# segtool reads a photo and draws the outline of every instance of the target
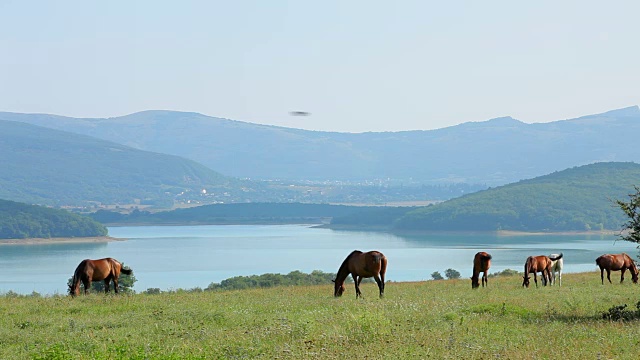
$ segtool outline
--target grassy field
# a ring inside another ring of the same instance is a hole
[[[244,359],[255,358],[276,359],[426,359],[637,359],[640,352],[640,322],[635,320],[624,322],[603,319],[602,315],[615,305],[628,304],[632,310],[640,299],[640,288],[630,282],[600,285],[599,273],[564,274],[562,287],[521,288],[521,277],[490,278],[490,287],[471,290],[470,279],[408,283],[387,283],[385,299],[378,299],[376,284],[363,284],[364,299],[356,300],[352,284],[342,298],[333,298],[332,285],[214,292],[181,292],[152,295],[110,296],[99,294],[77,297],[0,297],[0,359]]]

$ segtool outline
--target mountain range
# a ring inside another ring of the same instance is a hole
[[[258,179],[361,181],[376,179],[392,179],[407,183],[441,184],[448,183],[472,183],[496,186],[547,174],[567,168],[599,162],[640,162],[640,147],[634,146],[635,134],[640,133],[640,108],[633,106],[599,114],[552,122],[527,124],[509,117],[467,123],[435,130],[390,132],[345,133],[312,131],[255,124],[206,116],[198,113],[167,111],[145,111],[116,118],[75,118],[42,114],[0,113],[0,119],[15,121],[96,137],[136,149],[180,156],[197,162],[225,176]]]
[[[175,156],[150,152],[91,137],[18,122],[0,120],[0,199],[47,205],[77,205],[91,203],[120,203],[129,204],[149,200],[157,202],[163,199],[172,203],[176,195],[187,193],[200,194],[203,189],[226,191],[239,189],[242,183],[236,179],[224,176],[196,162]]]

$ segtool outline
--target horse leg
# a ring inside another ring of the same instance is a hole
[[[612,272],[608,269],[606,269],[607,273],[607,278],[610,283],[612,283],[610,277],[610,272]]]
[[[604,268],[601,268],[601,280],[603,286],[604,283]]]
[[[114,290],[117,295],[119,293],[118,284],[118,279],[114,277],[113,280]]]
[[[537,289],[538,286],[537,277],[537,272],[534,271],[533,273],[534,281]]]
[[[91,286],[91,281],[89,278],[88,280],[84,280],[82,281],[84,286],[84,294],[87,295],[89,290]]]
[[[552,277],[550,268],[549,270],[548,268],[545,273],[545,275],[547,278],[546,284],[550,286],[552,285],[552,281],[551,277]]]
[[[358,293],[361,299],[362,297],[363,299],[362,291],[361,293],[360,286],[361,282],[363,279],[363,277],[362,276],[358,276],[357,284],[358,286]]]
[[[488,286],[488,280],[487,271],[485,271],[483,272],[482,281],[482,287]]]
[[[627,268],[622,268],[621,271],[621,278],[620,282],[621,284],[624,280],[624,276],[626,269]]]
[[[562,287],[562,271],[561,268],[558,272],[558,286]]]
[[[105,294],[109,294],[108,293],[110,289],[110,280],[111,279],[107,278],[105,280],[104,278],[105,290]]]
[[[379,297],[382,298],[384,294],[384,283],[383,283],[378,275],[377,274],[374,278],[379,288]]]
[[[352,274],[352,279],[353,277],[356,293],[356,298],[361,297],[361,292],[359,286],[360,281],[359,280],[358,276],[357,276],[354,274]]]

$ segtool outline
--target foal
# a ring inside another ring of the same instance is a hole
[[[562,260],[563,255],[561,252],[558,256],[558,254],[552,254],[548,256],[551,258],[557,258],[557,260],[552,260],[551,271],[551,284],[554,285],[556,284],[556,272],[558,273],[557,282],[558,286],[562,286],[562,278],[563,262],[563,258]]]

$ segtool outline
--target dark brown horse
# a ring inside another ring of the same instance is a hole
[[[344,282],[350,273],[355,283],[356,298],[363,297],[359,287],[362,278],[374,277],[379,289],[380,297],[384,297],[385,275],[387,264],[387,258],[380,252],[376,251],[372,251],[364,253],[358,250],[355,250],[347,256],[341,265],[334,281],[335,284],[334,295],[336,297],[342,296],[345,289]]]
[[[110,282],[113,281],[115,293],[119,293],[118,284],[118,279],[121,273],[128,275],[132,274],[132,270],[123,268],[120,262],[112,258],[105,258],[97,260],[85,259],[77,266],[73,276],[72,282],[69,286],[69,293],[73,296],[79,295],[80,291],[80,281],[84,286],[84,292],[86,295],[91,285],[91,281],[104,281],[105,285],[105,293],[108,293],[110,286]]]
[[[621,271],[621,284],[624,280],[624,274],[627,269],[631,271],[633,284],[638,282],[638,270],[634,262],[628,254],[624,253],[619,254],[604,254],[596,259],[596,264],[600,267],[602,284],[604,284],[604,270],[607,270],[607,279],[611,284],[610,273],[612,271]]]
[[[537,271],[542,273],[541,277],[542,277],[543,286],[546,286],[551,280],[551,270],[552,262],[561,258],[563,256],[561,255],[551,258],[544,255],[538,256],[529,256],[526,261],[524,267],[524,271],[523,282],[522,286],[528,288],[530,284],[530,278],[529,274],[533,272],[534,282],[538,288],[537,277]]]
[[[485,252],[479,252],[475,254],[473,266],[473,276],[471,277],[472,283],[472,288],[474,289],[480,287],[479,280],[479,273],[481,272],[483,273],[482,280],[482,286],[488,285],[488,279],[487,274],[490,267],[491,263],[492,256]]]

